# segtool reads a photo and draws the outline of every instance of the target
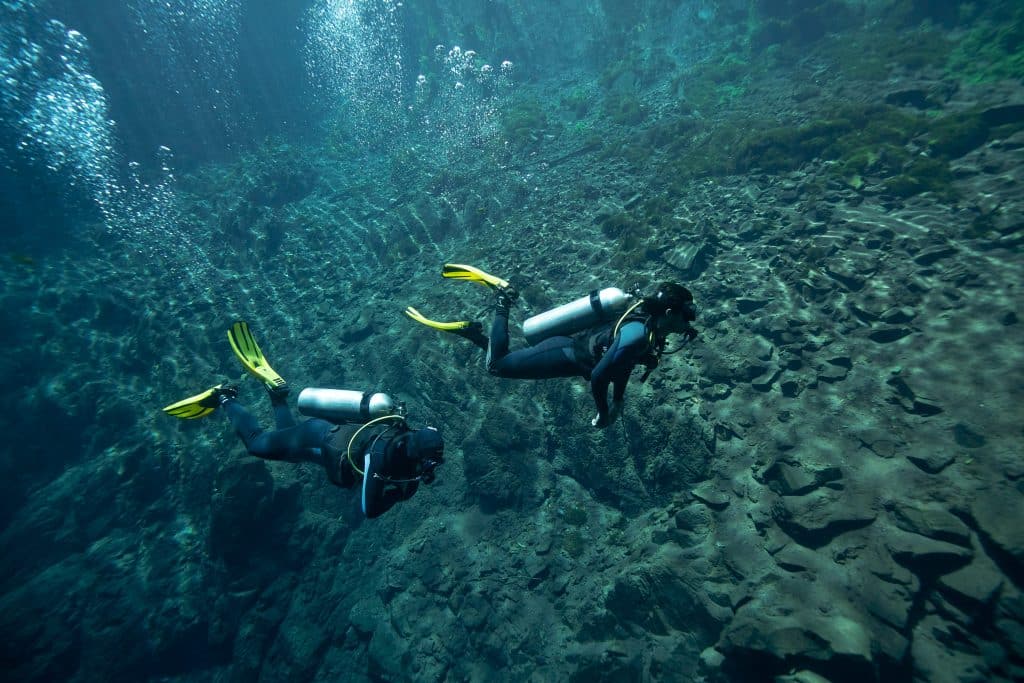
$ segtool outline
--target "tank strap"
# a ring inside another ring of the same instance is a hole
[[[362,420],[366,421],[370,419],[370,401],[372,397],[372,393],[368,391],[363,393],[360,403],[360,416]]]

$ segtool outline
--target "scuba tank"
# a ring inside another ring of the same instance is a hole
[[[523,324],[523,333],[531,345],[549,337],[560,335],[569,335],[610,320],[624,312],[634,297],[615,286],[592,291],[589,295],[529,318]]]
[[[402,406],[394,401],[389,395],[382,393],[372,393],[353,390],[322,388],[305,388],[299,394],[297,403],[299,412],[306,416],[319,418],[338,423],[365,423],[374,419],[402,413]]]

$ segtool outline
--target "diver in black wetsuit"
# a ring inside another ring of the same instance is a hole
[[[339,424],[315,417],[297,423],[285,401],[290,393],[286,382],[268,365],[245,322],[233,324],[228,336],[236,355],[248,371],[264,383],[274,412],[276,429],[267,432],[246,408],[237,401],[237,388],[222,384],[163,408],[165,413],[183,419],[202,418],[221,408],[251,455],[265,459],[298,463],[311,462],[323,465],[331,483],[343,488],[353,488],[358,482],[361,490],[361,509],[367,518],[378,517],[397,503],[413,497],[421,483],[431,484],[435,477],[435,469],[444,461],[444,443],[440,432],[434,427],[411,429],[403,416],[392,411],[393,403],[386,395],[341,391],[336,393],[356,399],[328,407],[332,418],[340,415],[344,421],[360,424]],[[377,396],[388,400],[374,413],[369,406]],[[299,399],[300,410],[311,415],[303,403],[305,393],[332,390],[305,390]]]
[[[657,365],[664,350],[668,334],[677,333],[692,341],[699,333],[690,324],[697,318],[692,292],[679,284],[666,282],[659,285],[654,295],[644,298],[616,322],[603,325],[572,336],[553,336],[524,349],[509,352],[508,316],[519,295],[512,287],[497,288],[495,315],[487,348],[487,366],[490,373],[500,377],[520,379],[539,379],[580,376],[589,381],[598,413],[590,424],[599,429],[611,425],[621,412],[625,389],[634,366],[643,363],[650,371]],[[607,400],[609,383],[613,387],[611,403]]]
[[[251,413],[236,400],[237,390],[226,386],[217,390],[218,401],[250,455],[266,459],[291,462],[313,462],[323,466],[330,481],[338,487],[351,488],[359,483],[361,490],[361,509],[367,518],[377,518],[398,502],[412,498],[421,483],[433,483],[435,468],[443,462],[444,441],[435,427],[412,429],[399,417],[393,424],[337,425],[323,419],[313,418],[297,423],[285,401],[288,391],[277,388],[268,390],[275,417],[275,431],[265,431]]]
[[[534,345],[514,351],[509,350],[508,318],[510,310],[519,297],[508,281],[471,266],[460,264],[444,264],[442,277],[477,282],[497,292],[495,316],[488,339],[480,322],[466,320],[446,322],[429,319],[413,307],[406,307],[405,314],[412,320],[431,328],[466,338],[487,352],[487,366],[490,373],[499,377],[519,379],[542,379],[579,376],[589,381],[598,412],[591,425],[597,428],[605,428],[614,422],[620,414],[626,386],[634,366],[643,363],[648,369],[643,379],[656,367],[665,350],[668,334],[679,333],[689,342],[699,334],[691,325],[697,314],[692,293],[680,284],[669,282],[661,283],[652,296],[636,298],[640,293],[628,294],[614,287],[592,292],[590,296],[531,318],[523,325],[532,325]],[[625,313],[608,317],[610,312],[625,309]],[[611,404],[608,399],[608,385],[613,385]],[[549,333],[559,336],[542,336]]]

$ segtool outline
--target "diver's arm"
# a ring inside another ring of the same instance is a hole
[[[406,483],[387,487],[370,503],[366,512],[367,518],[374,518],[378,517],[387,511],[397,503],[411,498],[418,488],[418,482],[404,482]]]
[[[618,338],[615,339],[609,349],[595,368],[591,375],[591,388],[594,401],[598,411],[597,415],[592,421],[592,426],[602,428],[608,424],[608,387],[611,382],[612,349],[617,348]]]
[[[614,421],[620,411],[630,373],[647,348],[646,327],[638,321],[627,323],[613,340],[609,348],[593,371],[591,379],[591,387],[598,413],[591,425],[598,428],[606,427]],[[608,403],[608,384],[614,384],[612,407]]]

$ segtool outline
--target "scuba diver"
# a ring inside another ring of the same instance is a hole
[[[165,413],[183,419],[201,418],[222,408],[250,454],[259,458],[297,463],[310,462],[322,464],[332,484],[347,489],[361,481],[361,509],[366,518],[377,518],[398,502],[406,500],[416,493],[420,483],[431,484],[435,477],[435,469],[444,462],[444,444],[441,433],[434,427],[412,429],[405,420],[403,406],[396,404],[387,394],[335,389],[306,388],[298,396],[299,412],[312,418],[297,424],[286,402],[290,390],[286,382],[267,362],[246,323],[239,320],[228,330],[228,338],[234,352],[248,372],[264,383],[274,412],[276,429],[266,432],[250,412],[237,401],[237,388],[223,383],[164,408]]]
[[[488,338],[481,323],[473,321],[440,322],[428,319],[410,305],[405,314],[421,324],[466,338],[486,351],[488,372],[499,377],[518,379],[542,379],[579,376],[589,381],[597,410],[592,426],[601,429],[613,424],[621,413],[626,386],[634,366],[642,363],[648,368],[640,380],[644,382],[663,356],[680,350],[665,351],[668,334],[678,333],[684,335],[684,343],[697,337],[698,332],[691,324],[696,318],[697,312],[691,291],[676,283],[666,282],[659,284],[653,295],[644,297],[637,291],[630,293],[612,287],[593,292],[588,296],[532,317],[523,323],[523,332],[531,346],[511,352],[508,330],[509,313],[519,294],[507,281],[467,265],[445,264],[442,277],[472,281],[487,286],[496,292],[495,315]],[[609,384],[612,388],[611,402],[608,398]]]

